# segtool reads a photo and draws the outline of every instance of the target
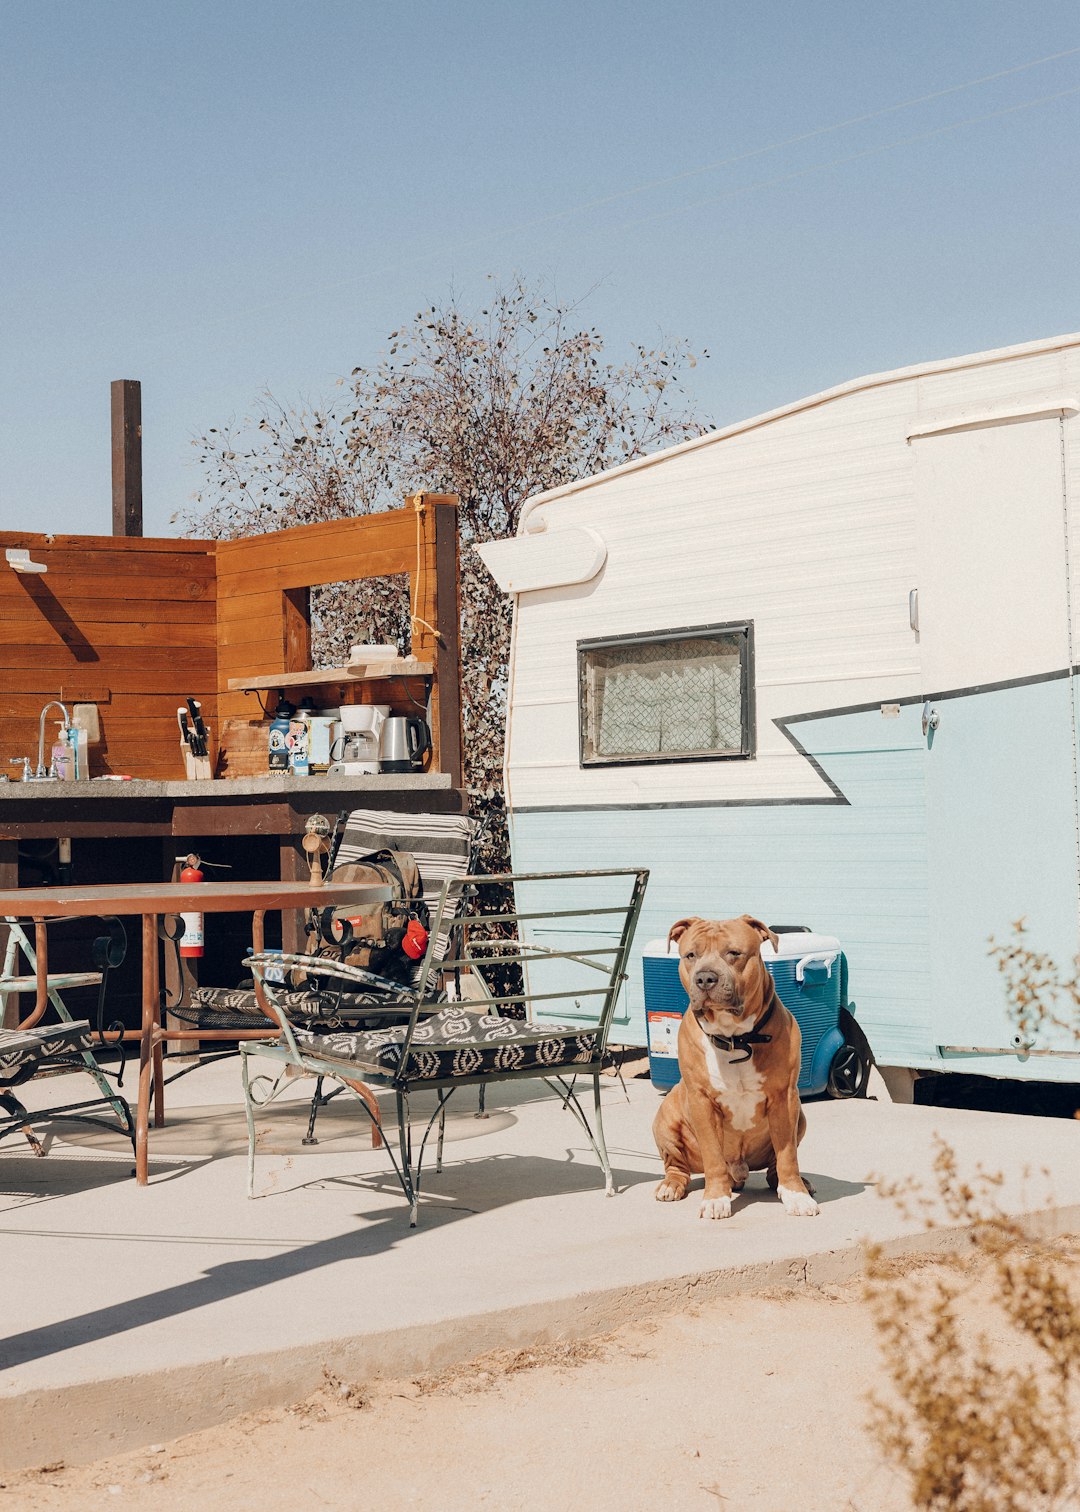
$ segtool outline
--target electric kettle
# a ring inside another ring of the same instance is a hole
[[[386,719],[381,728],[379,751],[379,770],[384,773],[401,773],[423,770],[425,756],[432,748],[430,730],[425,720],[415,716],[394,716]]]

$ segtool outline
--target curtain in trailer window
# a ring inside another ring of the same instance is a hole
[[[734,635],[612,647],[590,653],[589,694],[594,707],[594,756],[601,759],[741,751],[744,745],[742,651],[745,637]]]

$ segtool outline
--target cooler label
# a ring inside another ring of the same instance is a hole
[[[677,1039],[683,1015],[676,1012],[648,1011],[647,1016],[649,1045],[650,1053],[656,1057],[677,1059]]]

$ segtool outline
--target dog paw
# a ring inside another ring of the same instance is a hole
[[[731,1217],[732,1207],[732,1201],[730,1195],[704,1200],[701,1207],[699,1216],[704,1219],[725,1219]]]
[[[785,1211],[791,1216],[801,1217],[816,1216],[820,1213],[819,1205],[809,1193],[779,1186],[778,1193],[783,1204]]]
[[[686,1187],[665,1179],[656,1189],[654,1195],[656,1200],[662,1202],[672,1202],[682,1200],[686,1194]]]

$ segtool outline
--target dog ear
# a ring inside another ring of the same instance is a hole
[[[671,926],[668,937],[668,946],[680,940],[682,936],[691,926],[700,920],[696,917],[689,917],[678,921]]]
[[[761,936],[763,942],[767,939],[772,945],[774,950],[778,950],[778,938],[774,931],[761,921],[745,913],[741,918]]]

